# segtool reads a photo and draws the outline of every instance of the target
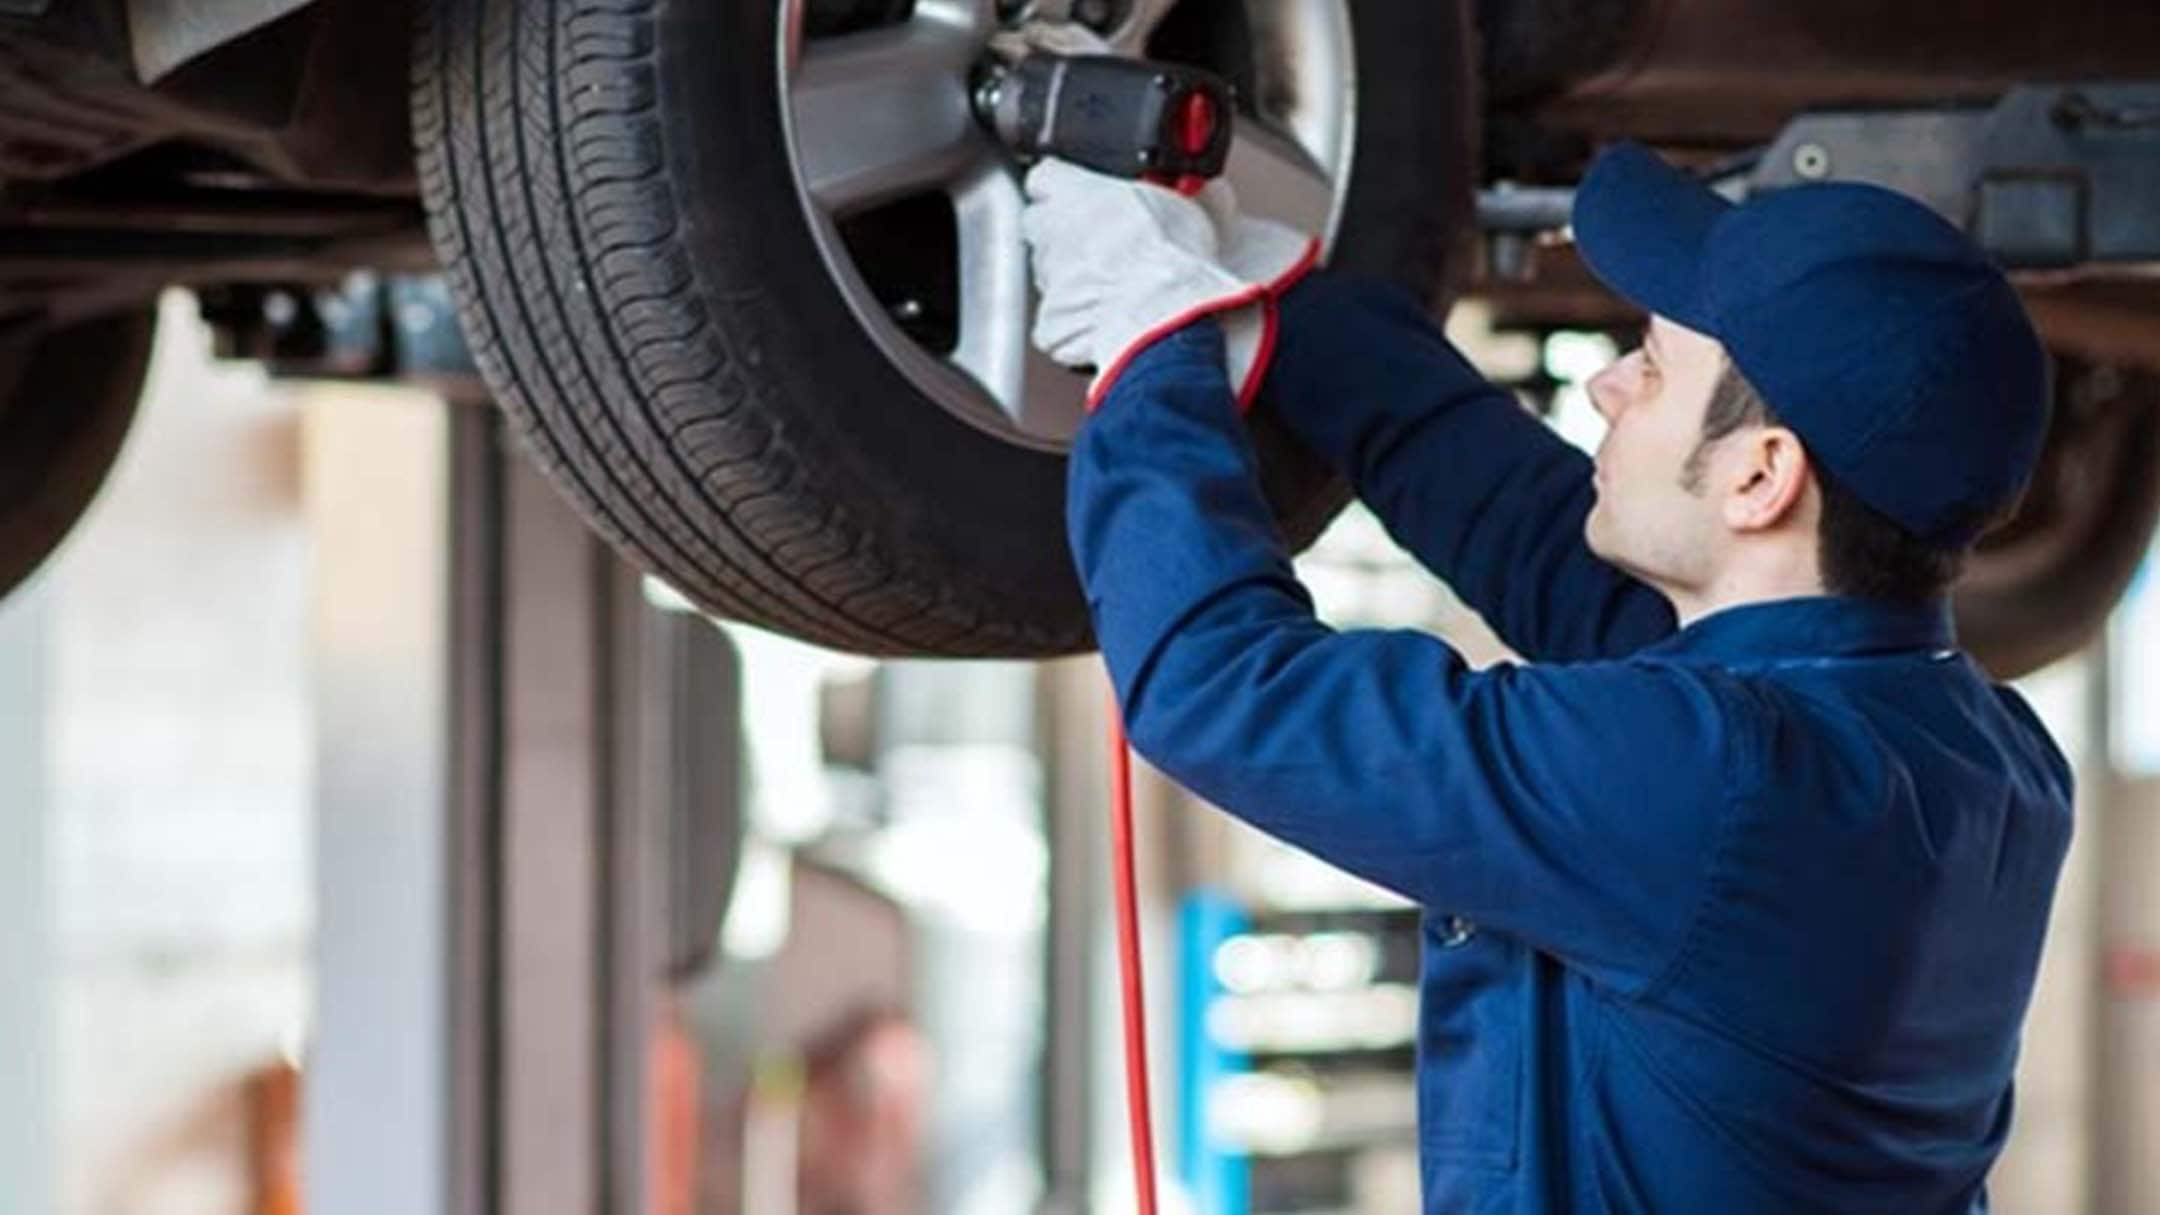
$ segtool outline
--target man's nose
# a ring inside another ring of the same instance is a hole
[[[1627,359],[1623,358],[1608,365],[1590,378],[1585,387],[1592,405],[1608,424],[1613,423],[1626,402]]]

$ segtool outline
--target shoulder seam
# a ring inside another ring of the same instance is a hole
[[[1652,1000],[1672,985],[1701,944],[1706,911],[1724,891],[1725,860],[1741,816],[1738,811],[1743,799],[1754,796],[1757,773],[1751,759],[1760,742],[1758,720],[1751,703],[1739,714],[1727,743],[1725,793],[1718,808],[1720,821],[1705,860],[1701,887],[1673,949],[1673,955],[1637,992],[1623,997],[1626,1003],[1639,1004]],[[1705,679],[1706,684],[1741,683],[1737,678],[1718,671],[1723,678]],[[1714,689],[1712,695],[1724,700],[1728,692]],[[1733,699],[1754,699],[1744,695]]]

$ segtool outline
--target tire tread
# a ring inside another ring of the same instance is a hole
[[[412,107],[421,189],[476,360],[511,420],[518,440],[604,538],[644,568],[666,571],[701,607],[834,646],[874,653],[1068,652],[1086,643],[1073,629],[997,628],[941,590],[907,577],[840,505],[824,502],[804,484],[806,465],[775,402],[760,399],[704,304],[678,238],[682,218],[667,175],[654,61],[656,5],[648,0],[519,0],[537,13],[522,21],[510,0],[446,0],[419,6]]]

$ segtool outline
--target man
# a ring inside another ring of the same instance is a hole
[[[1401,291],[1300,273],[1301,236],[1237,214],[1219,187],[1196,200],[1049,162],[1030,173],[1027,227],[1043,302],[1036,338],[1064,362],[1102,368],[1070,465],[1069,538],[1135,746],[1169,774],[1233,815],[1414,900],[1426,911],[1417,1089],[1427,1211],[1976,1212],[2010,1120],[2013,1063],[2070,823],[2071,771],[2028,707],[1956,650],[1944,594],[1973,538],[2013,504],[2029,477],[2047,421],[2045,354],[2009,284],[1961,234],[1916,203],[1868,185],[1810,185],[1732,205],[1635,145],[1601,156],[1577,194],[1575,236],[1591,269],[1652,317],[1645,341],[1589,386],[1610,428],[1593,464],[1479,378]],[[1257,485],[1236,402],[1254,389],[1383,519],[1394,537],[1474,605],[1528,663],[1473,671],[1439,639],[1411,632],[1336,632],[1315,621]]]

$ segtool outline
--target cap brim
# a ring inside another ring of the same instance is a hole
[[[1609,147],[1594,162],[1575,195],[1571,222],[1579,253],[1591,272],[1617,294],[1642,308],[1714,336],[1716,331],[1700,273],[1712,227],[1734,206],[1691,175],[1672,166],[1638,143],[1622,142]]]

